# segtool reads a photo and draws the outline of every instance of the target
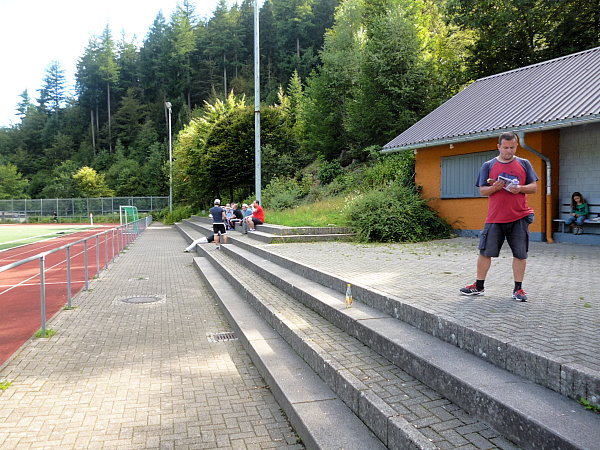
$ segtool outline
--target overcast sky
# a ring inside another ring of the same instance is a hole
[[[19,119],[15,114],[16,107],[21,100],[20,95],[26,88],[32,101],[39,97],[38,91],[46,74],[46,69],[52,61],[58,61],[66,76],[69,87],[69,94],[73,95],[74,76],[77,60],[82,54],[91,36],[100,36],[108,23],[115,41],[120,40],[123,30],[128,41],[135,35],[139,46],[144,39],[159,11],[169,20],[177,4],[184,2],[175,0],[109,0],[93,1],[85,0],[0,0],[0,103],[0,127],[19,123]],[[198,17],[211,17],[218,0],[190,0]],[[236,0],[228,0],[228,6],[234,4]]]

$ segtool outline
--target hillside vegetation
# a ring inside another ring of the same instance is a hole
[[[273,211],[339,196],[353,200],[346,219],[356,226],[373,220],[358,212],[374,205],[392,215],[414,210],[402,201],[414,195],[415,211],[425,211],[418,203],[418,188],[382,177],[362,180],[359,175],[385,168],[374,154],[380,147],[477,78],[527,65],[600,45],[600,12],[597,0],[562,1],[536,0],[265,0],[260,10],[260,56],[262,187],[265,202]],[[69,92],[60,61],[50,61],[36,99],[25,90],[16,106],[21,123],[0,129],[0,198],[51,198],[167,195],[172,162],[174,202],[180,210],[195,211],[208,207],[213,198],[248,199],[254,197],[253,0],[242,0],[230,7],[222,0],[211,18],[199,20],[190,1],[184,0],[168,20],[159,12],[142,43],[114,38],[109,26],[88,41],[75,69],[75,92]],[[406,239],[387,228],[415,226],[408,233],[410,240],[429,234],[418,227],[434,219],[401,221],[385,219],[359,236],[364,239]],[[174,160],[169,161],[169,128],[172,132]],[[370,197],[367,188],[384,193]],[[392,205],[382,201],[396,199]]]

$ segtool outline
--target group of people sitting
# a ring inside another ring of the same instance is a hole
[[[243,225],[245,221],[247,226],[243,226],[245,234],[248,231],[255,231],[255,226],[264,223],[264,210],[260,205],[258,200],[255,200],[250,206],[244,203],[240,209],[237,203],[227,204],[223,207],[225,214],[225,224],[226,230],[234,230],[237,224]],[[213,223],[214,221],[214,215],[213,217]]]
[[[259,205],[259,200],[255,200],[250,206],[244,203],[240,209],[236,203],[231,204],[227,204],[222,208],[220,199],[216,198],[213,206],[209,211],[209,216],[213,221],[213,234],[207,237],[200,238],[191,243],[184,251],[189,252],[198,244],[203,243],[214,242],[219,250],[221,241],[228,244],[227,230],[231,230],[235,229],[236,224],[241,224],[244,235],[245,234],[256,231],[256,225],[263,224],[265,219],[264,209]]]

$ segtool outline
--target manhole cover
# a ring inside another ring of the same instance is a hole
[[[161,298],[157,296],[140,296],[136,297],[131,297],[123,299],[122,298],[122,302],[136,304],[141,304],[152,303],[157,302],[161,300]]]
[[[216,343],[217,342],[224,342],[233,340],[237,340],[237,338],[233,332],[223,332],[219,333],[206,333],[208,342]]]

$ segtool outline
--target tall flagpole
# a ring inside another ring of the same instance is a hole
[[[255,195],[257,200],[262,204],[261,197],[261,153],[260,130],[260,80],[259,65],[260,60],[259,45],[259,9],[258,0],[254,0],[254,77],[255,99]]]

